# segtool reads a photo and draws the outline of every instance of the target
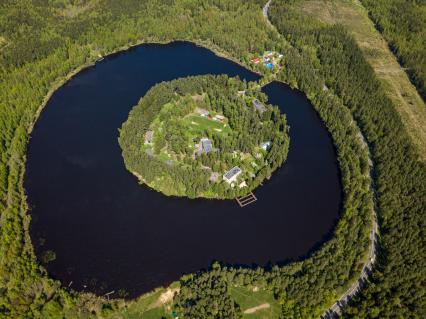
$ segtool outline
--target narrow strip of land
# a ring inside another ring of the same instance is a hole
[[[372,215],[372,229],[370,233],[369,240],[370,242],[366,261],[360,274],[360,276],[357,281],[352,284],[340,297],[329,309],[324,312],[321,318],[327,319],[330,318],[335,318],[339,316],[343,307],[360,291],[367,280],[372,271],[373,266],[376,260],[377,247],[376,242],[378,234],[377,212],[375,208],[373,208]],[[369,157],[370,161],[370,176],[373,169],[373,164],[368,146],[363,136],[360,133],[360,139],[362,143],[368,150]],[[371,191],[374,192],[373,186]]]
[[[360,291],[371,273],[373,265],[376,259],[376,239],[378,235],[377,213],[374,207],[372,213],[372,229],[369,238],[369,247],[366,261],[363,267],[359,277],[338,299],[331,307],[324,312],[321,318],[334,318],[339,316],[343,307]],[[370,176],[373,168],[373,164],[367,142],[366,141],[362,134],[360,134],[360,138],[361,142],[368,151],[370,162]],[[263,14],[268,23],[271,24],[268,15],[268,11],[272,1],[273,0],[269,0],[263,8]],[[398,70],[402,68],[398,65],[396,69]],[[396,66],[391,66],[394,71]],[[371,191],[374,192],[373,186]],[[257,308],[255,307],[250,309]]]

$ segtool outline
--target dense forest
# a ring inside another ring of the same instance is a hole
[[[379,261],[372,276],[371,282],[346,311],[346,316],[391,318],[398,317],[423,317],[425,313],[423,291],[420,283],[425,281],[426,271],[424,210],[426,206],[426,169],[424,163],[418,161],[417,155],[390,100],[385,95],[371,68],[365,61],[354,40],[339,26],[327,27],[303,16],[287,4],[277,2],[272,8],[271,16],[280,33],[290,41],[303,54],[311,56],[311,64],[316,66],[319,72],[325,79],[327,88],[333,91],[351,111],[368,142],[374,163],[374,174],[377,196],[377,205],[381,230]]]
[[[273,265],[268,269],[229,268],[214,264],[209,271],[183,277],[181,281],[181,292],[175,298],[176,308],[185,318],[204,318],[206,313],[212,318],[238,318],[241,312],[228,293],[230,285],[253,287],[270,290],[281,305],[283,317],[304,318],[318,318],[359,275],[366,257],[373,215],[373,198],[368,151],[360,137],[363,132],[370,149],[380,226],[379,257],[370,282],[347,309],[343,316],[365,318],[424,317],[425,245],[424,222],[426,167],[418,161],[399,117],[352,38],[340,26],[326,27],[293,11],[290,2],[273,1],[270,16],[279,33],[268,26],[262,16],[263,0],[208,0],[92,1],[88,0],[32,1],[21,0],[0,2],[0,186],[0,315],[11,318],[123,318],[128,303],[118,300],[110,301],[87,294],[79,294],[60,287],[59,283],[49,278],[44,269],[36,260],[29,235],[30,218],[22,182],[25,169],[25,154],[31,130],[48,93],[60,84],[73,72],[91,64],[102,55],[142,42],[166,42],[174,39],[191,40],[248,66],[251,55],[273,50],[283,53],[282,70],[277,77],[306,93],[330,131],[335,145],[341,173],[344,197],[340,219],[331,239],[304,260],[284,265]]]
[[[119,140],[126,166],[132,172],[136,172],[147,185],[168,195],[179,196],[217,198],[233,198],[244,195],[256,188],[280,166],[287,157],[289,141],[285,116],[280,114],[279,108],[266,105],[266,97],[257,85],[250,85],[238,79],[225,76],[199,76],[180,79],[154,86],[131,111],[121,130]],[[236,184],[226,182],[221,176],[235,166],[241,169]],[[255,99],[266,109],[260,113],[252,104]],[[153,143],[144,142],[144,137],[149,132],[153,134]],[[202,145],[203,137],[208,143],[209,150],[203,152]],[[271,143],[263,150],[260,145],[266,142]]]
[[[362,3],[368,10],[379,31],[382,32],[390,47],[397,57],[400,63],[406,68],[411,80],[416,86],[423,99],[426,99],[426,2],[419,0],[415,1],[409,0],[361,0]]]

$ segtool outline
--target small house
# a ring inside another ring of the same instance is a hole
[[[214,120],[221,121],[219,122],[224,122],[225,117],[221,115],[215,115],[214,118]]]
[[[247,185],[246,181],[244,181],[239,184],[239,188],[247,187]]]
[[[259,100],[255,99],[253,101],[253,105],[261,114],[266,111],[266,108]]]
[[[207,109],[197,108],[196,112],[201,116],[204,117],[208,117],[209,115],[209,111],[205,110]]]
[[[263,143],[259,146],[265,151],[267,151],[271,145],[271,141],[268,141]]]
[[[154,132],[155,131],[149,130],[145,133],[145,144],[152,144]]]
[[[237,166],[234,167],[228,171],[223,175],[223,179],[229,184],[230,184],[236,180],[238,176],[242,173],[242,170]]]
[[[258,58],[253,58],[251,61],[252,63],[257,64],[261,62],[261,59],[257,57]]]
[[[201,144],[201,152],[206,154],[212,151],[213,147],[212,146],[212,141],[207,138],[203,138],[200,140]]]

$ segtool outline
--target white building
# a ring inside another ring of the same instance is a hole
[[[271,141],[268,141],[263,143],[259,146],[265,151],[267,151],[271,145]]]
[[[145,144],[152,144],[154,133],[152,130],[148,130],[145,134]]]
[[[204,117],[208,117],[209,113],[210,112],[205,109],[201,108],[197,108],[196,111],[200,116]]]
[[[234,167],[228,171],[223,175],[223,179],[229,184],[230,184],[236,180],[238,176],[242,173],[242,170],[238,167],[236,166]]]
[[[213,150],[212,141],[207,138],[203,138],[200,140],[201,144],[201,152],[204,153],[208,153]]]

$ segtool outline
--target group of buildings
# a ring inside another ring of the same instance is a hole
[[[262,56],[253,58],[251,62],[255,64],[259,64],[261,63],[268,69],[272,70],[275,68],[279,68],[279,62],[283,55],[273,51],[266,51]]]
[[[223,123],[224,123],[225,119],[225,117],[221,115],[217,114],[213,116],[212,116],[208,110],[200,108],[197,108],[196,111],[200,116]]]
[[[198,152],[198,155],[205,154],[215,150],[213,146],[213,141],[206,137],[202,137],[197,145],[196,143],[196,155]],[[238,177],[242,172],[241,168],[235,166],[228,171],[224,173],[223,178],[228,184],[234,187]],[[209,111],[201,108],[197,108],[196,112],[203,117],[222,122],[224,123],[225,117],[221,115],[217,115],[211,116]],[[152,145],[154,137],[154,130],[149,130],[145,132],[144,141],[146,145]],[[267,111],[265,105],[255,98],[252,102],[255,109],[260,113]],[[266,152],[271,145],[271,141],[268,141],[261,144],[260,147]],[[241,188],[247,186],[246,181],[242,181],[238,186]],[[213,177],[212,181],[216,181],[218,176]],[[217,174],[216,172],[211,174]]]

